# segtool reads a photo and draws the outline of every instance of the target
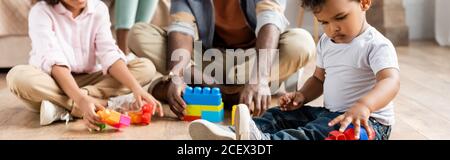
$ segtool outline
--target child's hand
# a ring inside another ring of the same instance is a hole
[[[104,107],[99,104],[96,104],[94,100],[90,97],[88,96],[86,96],[75,102],[78,105],[75,107],[79,107],[80,110],[83,115],[83,120],[87,128],[91,131],[91,130],[95,130],[99,131],[100,130],[99,126],[96,125],[98,124],[102,124],[101,118],[96,114],[96,111],[100,110],[104,110]]]
[[[328,124],[330,127],[335,125],[340,122],[340,127],[339,132],[344,132],[351,123],[352,123],[354,127],[355,139],[359,139],[360,133],[360,126],[362,125],[366,130],[369,135],[367,136],[371,137],[375,135],[370,135],[374,132],[371,132],[371,127],[370,127],[368,122],[371,112],[369,108],[369,107],[360,103],[356,103],[345,113],[344,114],[339,116],[334,119]]]
[[[280,109],[283,111],[291,111],[299,108],[303,106],[305,101],[305,98],[301,92],[290,92],[292,93],[288,93],[281,97],[279,101],[280,105]]]
[[[151,95],[143,89],[139,89],[141,90],[133,91],[134,96],[136,100],[136,102],[140,109],[145,103],[152,104],[153,108],[152,114],[155,115],[156,112],[158,112],[160,117],[162,117],[164,116],[163,109],[161,103],[157,100]]]

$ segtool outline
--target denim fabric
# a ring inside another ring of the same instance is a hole
[[[273,140],[323,140],[327,137],[329,132],[339,129],[339,125],[328,127],[328,123],[335,118],[344,113],[331,112],[325,108],[319,107],[304,106],[302,108],[292,111],[285,112],[280,110],[279,107],[269,109],[262,117],[253,119],[259,129]],[[369,125],[376,131],[376,140],[388,140],[391,130],[391,126],[386,126],[379,123],[372,118],[369,119]]]

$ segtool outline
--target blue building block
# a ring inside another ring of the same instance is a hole
[[[358,140],[369,140],[369,137],[367,132],[365,128],[361,126],[360,131],[360,139]],[[353,124],[351,124],[346,128],[349,129],[354,129],[354,128]]]
[[[223,109],[218,112],[212,111],[203,111],[201,117],[203,119],[209,121],[213,123],[218,123],[223,121],[224,117],[224,111]]]
[[[214,88],[204,87],[203,89],[200,87],[195,87],[194,89],[191,87],[186,87],[183,97],[184,101],[189,105],[202,105],[219,106],[222,102],[222,97],[219,88]]]

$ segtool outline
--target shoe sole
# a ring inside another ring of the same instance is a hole
[[[236,139],[239,140],[249,140],[250,138],[249,120],[251,119],[250,114],[250,113],[247,106],[243,104],[239,104],[236,108],[234,121],[236,132]]]
[[[194,140],[235,140],[235,135],[233,134],[224,132],[222,128],[213,125],[217,125],[205,120],[197,120],[190,123],[189,128],[189,133],[193,141]]]

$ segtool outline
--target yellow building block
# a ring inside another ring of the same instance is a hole
[[[216,106],[198,105],[187,105],[186,112],[187,115],[190,116],[200,116],[202,115],[202,111],[215,111],[220,112],[224,107],[223,101],[221,104],[222,105]]]
[[[120,121],[121,114],[118,112],[110,110],[104,110],[102,111],[98,111],[97,114],[101,117],[102,121],[103,121],[108,124],[111,125],[118,124]]]
[[[236,108],[238,106],[234,105],[232,108],[232,110],[231,115],[232,113],[231,118],[231,125],[234,125],[234,120]]]

